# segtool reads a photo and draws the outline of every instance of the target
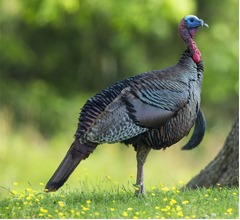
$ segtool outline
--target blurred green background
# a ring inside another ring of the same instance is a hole
[[[19,187],[33,186],[38,188],[40,182],[45,184],[59,164],[73,140],[73,136],[77,127],[79,110],[89,97],[116,81],[148,70],[159,69],[175,64],[186,47],[178,35],[177,26],[181,18],[188,14],[195,14],[206,22],[210,28],[201,28],[195,39],[201,52],[205,67],[205,72],[202,93],[202,106],[207,122],[207,132],[201,145],[193,151],[184,152],[179,149],[187,140],[187,138],[165,151],[152,151],[149,156],[145,168],[147,187],[158,183],[175,184],[180,180],[187,181],[196,174],[212,160],[222,146],[238,111],[238,0],[142,0],[122,1],[107,0],[101,1],[92,0],[0,0],[0,23],[1,27],[0,50],[0,101],[0,186],[11,188],[13,182],[19,182]],[[123,183],[134,181],[136,169],[135,151],[120,144],[109,145],[103,144],[87,160],[82,162],[67,183],[72,186],[77,186],[80,180],[99,181],[107,176],[111,177],[114,182]]]

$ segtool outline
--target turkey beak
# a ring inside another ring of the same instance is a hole
[[[202,20],[200,20],[201,25],[202,27],[206,27],[209,28],[208,24],[207,24]]]
[[[208,24],[204,23],[203,26],[204,27],[205,27],[209,28]]]

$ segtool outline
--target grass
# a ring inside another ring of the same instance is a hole
[[[123,185],[116,184],[110,177],[105,177],[100,182],[93,186],[87,182],[80,182],[80,190],[67,187],[55,193],[46,193],[41,190],[35,190],[29,187],[22,191],[18,190],[19,186],[17,182],[13,182],[13,187],[9,191],[8,195],[4,197],[0,197],[0,218],[108,218],[173,218],[180,218],[191,219],[210,218],[214,219],[227,218],[238,218],[238,188],[223,188],[219,185],[217,188],[207,189],[204,188],[195,190],[182,189],[183,183],[181,182],[176,186],[169,187],[162,184],[148,188],[146,197],[135,197],[133,184],[129,181],[127,184]],[[44,188],[42,182],[40,187]]]
[[[217,154],[221,148],[231,126],[231,122],[218,120],[218,124],[208,128],[203,141],[199,147],[191,151],[186,152],[179,150],[187,140],[186,139],[165,151],[151,151],[144,168],[147,196],[142,198],[134,197],[133,177],[136,172],[136,156],[132,147],[128,148],[121,144],[104,144],[98,147],[90,157],[82,162],[59,192],[50,194],[43,192],[44,186],[57,167],[67,151],[73,139],[72,137],[75,132],[79,108],[76,99],[70,103],[68,99],[65,103],[60,102],[61,106],[67,106],[68,112],[67,117],[64,111],[63,129],[59,129],[57,134],[47,137],[43,136],[34,123],[24,123],[19,125],[15,124],[15,113],[7,108],[0,109],[0,161],[5,166],[0,166],[0,218],[150,218],[238,218],[238,188],[228,189],[219,187],[214,189],[180,190],[183,184],[178,184],[179,179],[186,183],[210,162]]]

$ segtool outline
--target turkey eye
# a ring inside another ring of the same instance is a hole
[[[190,18],[190,22],[194,22],[194,18]]]

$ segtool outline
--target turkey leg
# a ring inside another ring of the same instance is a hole
[[[137,163],[137,174],[136,185],[135,195],[139,196],[140,195],[144,195],[145,193],[144,186],[143,169],[144,164],[149,153],[151,149],[145,146],[139,146],[137,149],[137,155],[136,153]]]

